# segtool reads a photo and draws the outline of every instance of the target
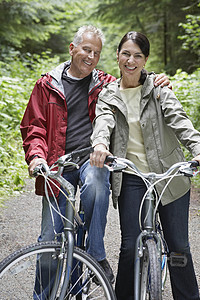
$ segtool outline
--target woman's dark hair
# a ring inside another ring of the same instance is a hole
[[[150,44],[148,38],[143,34],[139,32],[131,31],[127,33],[126,33],[121,40],[118,46],[118,51],[119,53],[123,45],[126,41],[131,40],[140,47],[141,50],[145,57],[147,57],[149,56],[150,48]],[[141,72],[141,76],[139,81],[142,85],[143,84],[145,80],[147,75],[147,71],[143,69]]]

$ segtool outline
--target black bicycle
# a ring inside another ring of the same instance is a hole
[[[67,199],[66,204],[66,212],[65,217],[61,215],[64,225],[64,230],[59,238],[61,241],[40,242],[24,247],[10,255],[0,262],[0,299],[20,300],[35,299],[48,299],[52,300],[57,299],[69,299],[83,300],[87,299],[114,300],[116,299],[112,286],[106,276],[105,272],[95,260],[83,250],[85,238],[84,221],[80,216],[81,211],[78,213],[75,207],[75,190],[73,185],[72,185],[62,177],[64,167],[71,166],[79,167],[75,162],[78,157],[85,156],[94,150],[91,148],[86,148],[63,156],[58,159],[53,166],[42,165],[35,168],[35,176],[44,176],[45,182],[45,193],[51,210],[55,210],[60,214],[59,207],[56,208],[52,205],[48,195],[48,189],[52,191],[51,184],[59,183],[65,191],[61,190]],[[42,284],[44,277],[48,279],[48,291],[44,290]],[[40,294],[33,289],[36,281],[40,284]]]

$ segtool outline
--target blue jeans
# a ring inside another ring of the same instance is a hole
[[[135,175],[123,174],[123,182],[121,192],[118,203],[119,207],[120,224],[122,237],[116,284],[116,294],[118,300],[134,300],[134,283],[134,261],[135,245],[136,239],[140,232],[138,221],[139,208],[141,200],[146,190],[146,188],[142,180]],[[188,216],[190,196],[190,192],[189,192],[179,199],[165,206],[160,205],[159,212],[165,238],[167,242],[170,252],[184,253],[187,257],[188,261],[186,267],[171,267],[169,264],[169,268],[173,297],[176,300],[199,300],[199,295],[198,288],[193,266],[188,239]]]
[[[104,245],[104,238],[109,202],[110,187],[109,178],[109,172],[107,168],[98,168],[89,164],[87,160],[80,168],[63,174],[63,177],[67,179],[76,188],[81,179],[82,185],[80,192],[80,196],[84,211],[85,217],[85,225],[88,232],[87,243],[86,248],[88,253],[98,261],[103,260],[106,256]],[[49,241],[54,240],[55,236],[49,205],[45,197],[43,197],[42,217],[41,234],[38,239],[38,241]],[[61,233],[63,230],[63,224],[59,215],[53,211],[55,225],[54,225],[56,233]],[[62,214],[65,214],[66,200],[62,193],[60,193],[58,199],[59,206]],[[35,289],[39,292],[39,284],[36,279]],[[48,290],[48,282],[43,282],[43,287],[47,286]],[[39,299],[47,299],[41,295]],[[51,199],[52,204],[55,206],[54,200]],[[37,297],[33,299],[38,299]]]

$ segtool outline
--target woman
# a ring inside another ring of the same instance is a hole
[[[96,110],[96,116],[92,138],[92,145],[96,148],[91,157],[91,164],[102,168],[106,155],[111,154],[130,159],[141,171],[161,173],[176,162],[185,160],[178,140],[191,152],[195,160],[200,161],[200,133],[196,131],[173,92],[168,88],[153,87],[154,75],[146,72],[144,67],[148,59],[150,46],[147,37],[137,32],[128,32],[122,39],[118,47],[117,56],[121,78],[106,86],[100,94]],[[173,297],[177,300],[199,300],[198,288],[193,266],[188,239],[188,216],[190,196],[190,181],[185,177],[179,177],[170,184],[163,196],[159,211],[164,233],[170,252],[181,253],[187,257],[187,263],[185,267],[169,267]],[[128,173],[112,174],[112,194],[115,207],[119,205],[120,224],[122,236],[120,255],[116,283],[116,294],[118,300],[134,300],[133,281],[134,262],[133,262],[135,242],[140,231],[138,221],[138,212],[141,199],[146,190],[145,186],[142,180],[136,176]]]

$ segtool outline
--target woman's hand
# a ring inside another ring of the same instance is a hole
[[[36,166],[40,164],[47,164],[46,160],[45,159],[36,157],[36,158],[33,159],[30,163],[28,167],[29,174],[32,178],[33,176],[33,172]]]
[[[154,80],[154,85],[157,86],[161,85],[161,87],[168,86],[168,88],[172,89],[172,86],[170,81],[168,77],[163,73],[156,75],[155,82]]]
[[[200,166],[200,154],[198,155],[191,160],[195,161],[198,161]]]
[[[90,154],[90,162],[91,166],[95,166],[101,168],[103,168],[104,164],[104,162],[106,158],[108,155],[112,155],[107,149],[105,145],[103,144],[97,144],[94,148],[94,152]]]

